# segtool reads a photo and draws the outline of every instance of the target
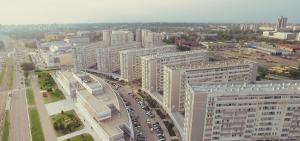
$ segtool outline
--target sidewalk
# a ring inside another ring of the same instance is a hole
[[[46,109],[42,95],[40,93],[40,89],[38,85],[37,78],[38,77],[33,77],[33,80],[31,82],[32,88],[35,96],[34,96],[36,104],[37,109],[40,117],[40,120],[43,130],[45,141],[55,141],[57,140],[56,135],[53,128],[51,121]]]

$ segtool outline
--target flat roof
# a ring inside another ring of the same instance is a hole
[[[122,53],[127,53],[140,52],[144,51],[155,50],[165,48],[176,48],[176,46],[174,45],[162,45],[164,46],[159,46],[148,48],[136,48],[125,50],[119,52]]]
[[[205,69],[222,68],[225,67],[229,67],[245,65],[256,64],[256,62],[248,60],[242,59],[237,59],[239,60],[233,59],[232,60],[220,61],[204,62],[200,61],[195,63],[191,63],[187,64],[188,63],[182,63],[167,65],[165,66],[168,67],[170,69],[174,70],[183,69],[187,70],[198,69],[200,70]]]
[[[223,83],[193,83],[189,84],[192,89],[197,93],[198,92],[205,92],[209,93],[225,95],[236,94],[242,95],[243,94],[275,94],[279,93],[284,94],[296,94],[296,91],[299,95],[300,93],[300,80],[292,80],[288,81],[261,81],[254,83],[239,82]]]
[[[187,55],[201,53],[208,53],[208,51],[206,50],[194,50],[192,51],[175,52],[162,54],[158,54],[143,56],[142,59],[149,60],[154,59],[158,59],[167,57],[171,57],[183,55]]]

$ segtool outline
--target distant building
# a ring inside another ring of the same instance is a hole
[[[127,82],[131,82],[142,78],[142,70],[141,57],[143,56],[159,54],[163,54],[172,52],[176,52],[177,50],[175,45],[167,45],[163,46],[159,46],[151,48],[141,48],[131,49],[118,52],[120,53],[120,69],[121,79],[126,81]]]
[[[276,39],[285,40],[291,40],[296,38],[296,35],[294,33],[286,32],[278,32],[268,31],[264,31],[263,34],[264,37],[272,38]]]
[[[112,73],[120,70],[120,56],[119,51],[136,48],[141,48],[141,44],[138,42],[130,42],[132,43],[128,43],[120,45],[114,45],[114,46],[98,48],[96,51],[97,53],[97,67],[98,71],[105,73]]]
[[[119,30],[104,30],[103,33],[103,40],[106,44],[106,45],[110,46],[119,45],[130,43],[134,41],[134,37],[132,32],[131,31]]]
[[[298,33],[297,36],[297,41],[300,41],[300,33]]]
[[[141,38],[142,42],[142,47],[146,48],[158,46],[164,45],[163,41],[162,41],[164,37],[163,34],[155,32],[151,32],[153,31],[142,29],[144,30],[139,31],[142,33],[138,34],[142,36],[138,38]]]
[[[278,20],[276,24],[276,29],[274,30],[278,31],[281,31],[281,29],[285,29],[287,25],[288,18],[281,16],[278,18]]]
[[[231,42],[201,42],[202,45],[209,49],[222,49],[235,48],[237,47],[237,43]]]
[[[79,45],[80,44],[86,44],[90,43],[90,39],[86,37],[69,37],[71,38],[66,38],[63,40],[67,43]]]
[[[297,140],[300,136],[300,124],[299,120],[300,114],[300,81],[264,81],[266,82],[246,83],[241,83],[239,82],[215,84],[210,83],[205,85],[201,84],[187,84],[186,94],[185,111],[184,126],[183,141],[208,141],[231,140],[242,141],[275,140]]]
[[[99,48],[105,46],[105,43],[103,42],[97,42],[95,43],[88,44],[86,45],[82,45],[74,47],[73,48],[74,63],[74,67],[76,71],[86,70],[92,67],[96,66],[97,62],[96,52],[97,48]]]
[[[278,48],[288,51],[293,53],[298,52],[300,52],[300,45],[295,45],[281,44],[282,45],[277,45]]]
[[[250,31],[257,32],[258,30],[258,25],[256,24],[240,24],[240,30],[243,31]]]

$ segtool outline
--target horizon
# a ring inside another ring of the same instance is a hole
[[[300,15],[298,14],[300,11],[297,7],[300,3],[300,1],[294,0],[288,0],[284,1],[278,0],[253,0],[249,1],[245,0],[190,0],[186,1],[178,0],[167,0],[163,1],[155,0],[128,0],[124,1],[112,0],[88,0],[90,1],[78,0],[75,1],[69,0],[62,1],[58,0],[30,0],[24,1],[18,0],[2,2],[3,8],[0,9],[0,24],[5,25],[43,24],[62,24],[95,23],[275,23],[280,15],[288,18],[288,23],[292,24],[296,24],[300,23]]]

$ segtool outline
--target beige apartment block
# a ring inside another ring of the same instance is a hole
[[[174,52],[176,52],[176,46],[174,45],[167,45],[163,46],[159,46],[151,48],[142,48],[132,49],[121,51],[120,52],[120,69],[121,79],[127,82],[131,82],[136,80],[141,79],[142,68],[141,61],[141,57],[143,56],[159,54]]]
[[[155,92],[159,92],[163,90],[163,69],[164,65],[169,65],[179,63],[188,64],[197,62],[201,61],[206,62],[208,61],[208,51],[204,50],[195,50],[193,51],[179,52],[162,54],[156,55],[143,56],[141,60],[142,64],[142,89],[147,92],[150,93]]]
[[[97,54],[97,67],[98,71],[106,73],[111,73],[120,70],[120,56],[119,51],[136,48],[141,48],[141,44],[138,42],[133,42],[129,43],[120,45],[116,45],[102,48],[99,48],[96,50]]]
[[[74,66],[75,70],[79,71],[81,70],[85,70],[93,66],[96,66],[97,61],[96,56],[96,49],[101,47],[105,46],[105,43],[103,42],[97,42],[95,43],[88,44],[86,45],[82,45],[74,47],[73,48],[73,56]]]
[[[187,84],[186,94],[184,126],[184,132],[182,136],[184,141],[218,141],[222,140],[231,141],[247,141],[270,140],[294,140],[300,137],[300,81],[264,81],[266,82],[246,83],[239,82],[235,83],[222,83],[216,84],[212,83],[203,85],[203,83],[195,84]]]
[[[257,64],[254,62],[246,60],[230,60],[226,61],[206,62],[189,63],[188,64],[164,65],[163,84],[163,103],[165,107],[168,112],[184,112],[185,93],[185,89],[186,83],[190,82],[201,82],[205,83],[212,82],[229,82],[233,81],[248,82],[253,82],[256,80],[256,76]]]

